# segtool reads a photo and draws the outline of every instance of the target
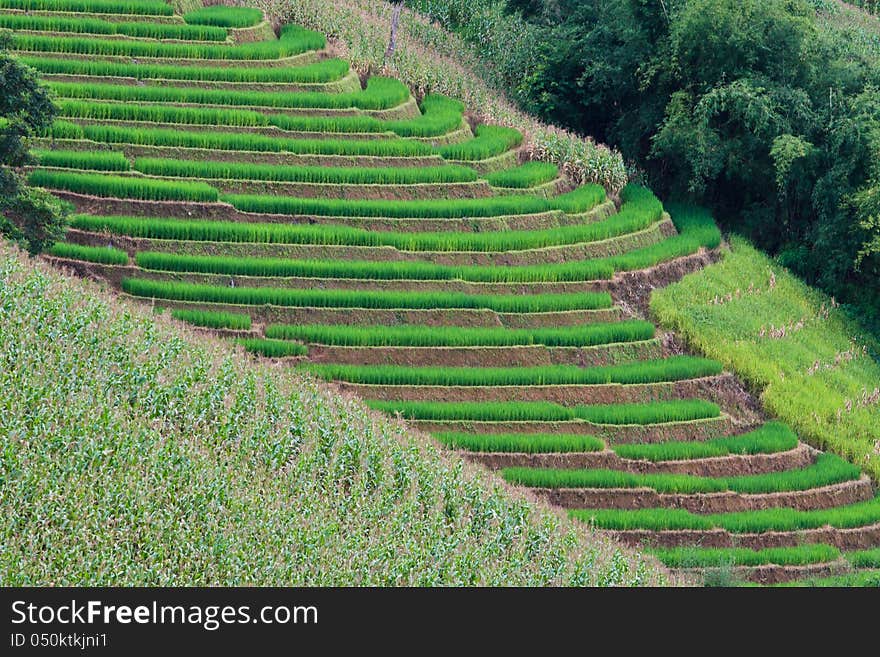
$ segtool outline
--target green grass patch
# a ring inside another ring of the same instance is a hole
[[[12,48],[22,51],[104,56],[173,58],[215,60],[271,60],[295,55],[324,48],[327,43],[323,35],[294,25],[288,25],[283,28],[279,40],[245,43],[236,45],[200,44],[153,41],[136,41],[101,39],[76,36],[66,37],[39,36],[17,33],[12,35]]]
[[[740,548],[708,548],[686,547],[652,550],[653,554],[666,566],[672,568],[702,568],[732,566],[758,566],[770,564],[784,566],[795,566],[831,562],[840,558],[840,552],[836,547],[822,544],[806,544],[801,546],[770,548],[755,550]]]
[[[875,477],[880,476],[880,457],[874,448],[880,419],[880,404],[869,401],[880,380],[880,364],[872,354],[877,352],[877,343],[864,333],[830,298],[808,286],[736,236],[722,262],[685,277],[682,281],[652,294],[651,309],[663,324],[673,329],[698,350],[724,363],[758,389],[767,409],[812,442],[857,463]]]
[[[710,418],[719,416],[720,410],[717,405],[701,400],[681,400],[643,404],[600,405],[570,407],[548,402],[499,402],[483,403],[461,402],[413,402],[368,400],[368,405],[375,409],[391,413],[399,413],[406,419],[452,421],[567,421],[579,419],[595,422],[597,417],[602,423],[625,424],[645,424]]]
[[[167,3],[162,0],[0,0],[0,8],[30,11],[47,11],[97,13],[146,15],[169,16],[173,15],[173,8]]]
[[[781,587],[880,587],[880,570],[858,572],[826,577],[800,579],[777,584],[773,586]]]
[[[269,165],[212,161],[136,158],[133,169],[149,175],[163,176],[283,182],[296,182],[322,184],[348,184],[361,185],[384,184],[398,185],[411,184],[437,184],[475,182],[478,174],[473,169],[456,165],[445,165],[433,167],[401,167],[395,168],[295,166]]]
[[[161,39],[172,39],[202,41],[226,41],[228,31],[219,27],[182,25],[163,23],[133,22],[115,22],[89,18],[73,18],[54,16],[38,16],[15,14],[0,14],[0,28],[19,30],[104,35],[123,35],[133,37]]]
[[[203,201],[210,202],[218,200],[218,191],[205,183],[189,181],[175,181],[153,180],[96,174],[51,171],[38,169],[31,172],[28,178],[30,184],[41,187],[97,196],[127,199],[154,200]]]
[[[743,494],[759,494],[806,490],[857,479],[860,475],[859,469],[833,454],[821,454],[813,465],[797,470],[733,477],[702,477],[680,474],[639,474],[613,470],[522,468],[507,468],[502,471],[503,478],[512,483],[534,487],[565,488],[651,488],[659,493],[678,494],[690,494],[732,491]]]
[[[559,169],[555,164],[535,161],[531,161],[516,167],[491,174],[486,178],[492,186],[510,188],[529,188],[544,184],[556,179],[559,174]]]
[[[277,340],[258,338],[237,338],[235,342],[241,345],[248,351],[258,355],[270,358],[278,358],[296,356],[302,356],[308,354],[308,349],[305,345],[289,342]]]
[[[201,327],[221,329],[246,330],[251,329],[251,318],[248,314],[182,309],[175,309],[170,313],[173,318]]]
[[[125,265],[129,264],[129,258],[127,252],[111,247],[98,247],[86,246],[63,242],[57,242],[47,252],[52,256],[102,264]]]
[[[656,531],[669,530],[705,530],[720,528],[735,533],[761,533],[773,531],[790,532],[827,526],[843,529],[859,527],[880,523],[880,496],[870,500],[845,506],[809,511],[801,511],[789,508],[774,508],[756,511],[708,515],[695,514],[681,509],[643,509],[635,510],[595,509],[573,510],[569,515],[583,521],[592,522],[599,528],[617,530],[628,530],[639,529]]]
[[[263,19],[263,14],[261,10],[255,8],[243,7],[209,6],[184,14],[183,18],[186,23],[192,25],[198,25],[217,26],[227,28],[242,28],[249,27],[259,24]]]
[[[651,444],[628,444],[612,445],[611,448],[622,458],[648,460],[653,462],[683,460],[726,456],[734,454],[771,454],[791,450],[797,446],[798,439],[795,433],[785,424],[771,420],[758,429],[741,435],[718,438],[702,442],[670,442]]]
[[[502,154],[507,151],[517,147],[522,143],[523,137],[521,133],[514,129],[501,126],[481,125],[476,128],[474,138],[461,143],[442,146],[438,150],[442,157],[455,160],[476,161],[488,159]]]
[[[126,77],[140,79],[179,80],[213,82],[259,83],[324,83],[339,80],[349,72],[349,62],[335,58],[300,66],[282,67],[222,67],[167,65],[143,63],[134,64],[91,60],[63,59],[27,56],[19,56],[22,62],[45,74],[55,74],[110,77]]]
[[[90,170],[123,172],[131,170],[130,163],[123,153],[110,151],[75,151],[53,150],[34,150],[33,154],[40,165],[50,167]]]
[[[604,442],[596,437],[585,435],[551,434],[472,434],[448,432],[435,434],[435,438],[448,448],[477,452],[540,453],[577,453],[601,451],[604,447]]]
[[[872,549],[864,550],[846,553],[844,556],[855,568],[880,568],[880,548],[874,548]]]
[[[486,309],[501,312],[520,313],[611,308],[611,296],[605,293],[556,294],[511,296],[491,295],[472,295],[457,293],[429,293],[344,290],[227,287],[127,278],[122,281],[123,290],[136,296],[186,301],[254,305],[267,305],[302,307],[399,309]]]
[[[88,125],[81,126],[68,122],[55,121],[49,134],[54,138],[83,139],[112,144],[124,144],[169,147],[197,148],[201,149],[324,155],[395,157],[409,157],[433,155],[433,151],[429,144],[402,139],[347,140],[343,139],[293,139],[254,134],[219,132],[210,131],[195,132],[173,129],[138,128],[126,126]]]
[[[560,385],[636,384],[683,380],[715,375],[721,372],[720,364],[715,361],[689,356],[674,356],[669,358],[603,366],[583,367],[572,365],[562,365],[531,367],[413,367],[389,365],[348,365],[313,363],[302,366],[313,374],[327,380],[376,385],[441,386],[513,386]]]
[[[159,103],[184,103],[206,105],[228,105],[265,107],[281,109],[303,108],[380,110],[395,107],[410,99],[410,90],[397,79],[376,76],[370,78],[364,90],[343,93],[311,92],[242,91],[225,89],[206,89],[195,87],[114,85],[95,83],[52,82],[48,85],[62,98],[79,99],[115,100],[130,103],[140,102]],[[290,129],[299,129],[296,123],[300,118],[277,115],[278,127]],[[186,111],[200,108],[181,108],[158,106],[151,110],[179,110],[182,117],[186,116]],[[169,119],[165,122],[187,123],[183,119],[175,121]],[[148,117],[137,119],[132,115],[132,120],[150,120]]]
[[[413,325],[379,326],[305,325],[268,325],[265,330],[267,337],[338,346],[369,347],[395,346],[410,347],[479,347],[544,345],[550,347],[583,347],[648,340],[655,336],[655,328],[652,323],[641,320],[627,320],[619,322],[531,329],[444,327]]]

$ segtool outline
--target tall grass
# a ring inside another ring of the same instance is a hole
[[[146,200],[209,201],[218,201],[218,191],[212,187],[202,182],[152,180],[136,178],[93,174],[51,171],[38,169],[33,171],[28,178],[30,184],[41,187],[103,197]]]
[[[639,474],[615,470],[604,470],[532,468],[507,468],[502,471],[503,478],[512,483],[534,487],[565,488],[649,488],[659,493],[682,494],[713,493],[731,491],[743,494],[761,494],[791,491],[802,491],[856,479],[861,475],[858,469],[834,455],[822,454],[814,464],[802,469],[734,477],[701,477],[692,475],[659,473]]]
[[[300,307],[402,309],[485,309],[500,312],[524,313],[609,308],[613,302],[607,293],[558,294],[509,296],[487,295],[472,295],[457,293],[424,293],[345,290],[227,287],[127,278],[122,281],[122,288],[128,293],[136,296],[186,301],[254,305],[270,305]]]
[[[243,60],[254,61],[278,59],[325,48],[326,41],[323,35],[292,25],[284,26],[278,41],[264,41],[234,45],[115,40],[80,37],[59,37],[12,34],[12,48],[23,51],[105,56],[175,58],[214,60]]]
[[[365,89],[353,92],[334,93],[315,91],[296,92],[276,91],[246,91],[223,89],[206,89],[197,87],[141,86],[70,82],[51,82],[50,87],[62,98],[113,100],[129,102],[170,103],[185,103],[201,105],[225,105],[266,107],[280,109],[294,109],[299,108],[380,110],[395,107],[407,101],[410,96],[410,90],[397,79],[375,76],[369,79]],[[286,127],[285,117],[279,115],[280,127]],[[449,111],[441,106],[435,110],[438,114]],[[297,117],[291,117],[286,121],[295,122]]]
[[[183,18],[186,23],[192,25],[199,25],[218,26],[226,28],[242,28],[256,25],[263,20],[263,13],[259,9],[243,7],[209,6],[185,14]]]
[[[0,14],[0,28],[36,31],[110,35],[124,35],[134,37],[207,41],[226,41],[228,31],[219,27],[182,25],[163,23],[133,22],[114,22],[95,19],[62,17],[56,16],[36,16],[16,14]]]
[[[401,167],[397,168],[359,167],[323,167],[268,165],[213,161],[136,158],[134,169],[146,174],[161,176],[289,182],[368,185],[379,184],[436,184],[473,182],[477,180],[477,173],[473,169],[456,165],[445,165],[433,167]]]
[[[318,363],[307,364],[303,368],[315,375],[328,380],[367,384],[403,386],[500,386],[570,385],[637,384],[683,380],[715,375],[721,372],[720,363],[690,356],[674,356],[669,358],[603,366],[583,367],[568,365],[529,367],[412,367],[388,365],[345,365]]]
[[[576,453],[602,451],[605,443],[596,437],[585,435],[553,434],[472,434],[448,432],[435,434],[435,438],[448,448],[477,452],[547,453]]]
[[[641,320],[626,320],[620,322],[532,329],[441,327],[414,325],[376,326],[306,325],[268,325],[265,330],[267,337],[302,341],[328,345],[374,347],[389,346],[420,347],[458,347],[543,345],[551,347],[582,347],[653,339],[655,331],[654,324]]]
[[[621,444],[610,446],[621,458],[647,460],[656,462],[728,456],[734,454],[771,454],[794,449],[798,443],[797,435],[786,425],[780,422],[770,421],[758,429],[744,434],[713,439],[702,442],[668,442],[652,444]]]
[[[461,402],[425,402],[379,401],[369,400],[368,404],[375,409],[393,413],[398,412],[406,418],[419,420],[492,421],[567,421],[579,419],[595,422],[597,417],[601,423],[626,424],[644,424],[717,417],[720,411],[717,405],[699,400],[681,400],[640,404],[602,405],[567,407],[548,402],[499,402],[483,403]]]
[[[710,548],[684,547],[652,550],[653,554],[663,563],[670,568],[699,568],[731,566],[758,566],[768,564],[784,566],[792,566],[831,562],[840,558],[840,552],[836,547],[822,544],[806,544],[801,546],[769,548],[758,550],[742,548]]]
[[[656,531],[671,530],[707,530],[719,528],[735,533],[791,532],[828,526],[842,529],[858,527],[880,523],[880,496],[870,500],[849,505],[817,510],[801,511],[790,508],[776,508],[754,511],[708,515],[695,514],[681,509],[641,509],[637,510],[595,509],[573,510],[569,515],[581,520],[594,523],[599,528],[620,530],[641,529]]]
[[[856,568],[880,568],[880,548],[875,548],[871,549],[847,553],[845,556],[850,563]]]
[[[427,156],[434,153],[430,145],[419,142],[401,139],[352,140],[334,139],[290,139],[263,135],[221,132],[191,132],[175,129],[138,128],[106,125],[91,125],[79,126],[66,122],[55,121],[50,134],[56,138],[78,138],[113,144],[128,144],[167,147],[200,148],[200,149],[326,155],[394,157],[406,157]]]
[[[130,170],[130,163],[123,153],[110,151],[75,151],[53,150],[34,150],[33,154],[40,165],[48,167],[124,172]]]
[[[547,183],[557,178],[559,174],[559,169],[555,164],[536,161],[530,161],[514,168],[500,171],[489,175],[487,179],[490,184],[497,187],[514,188],[529,188]]]
[[[173,15],[173,8],[167,3],[162,0],[0,0],[0,8],[33,11],[47,11],[70,12],[126,14],[169,16]]]
[[[47,252],[52,256],[83,261],[103,264],[126,265],[130,262],[127,252],[111,247],[98,247],[86,246],[62,242],[57,242]]]
[[[442,146],[438,150],[441,155],[447,159],[470,161],[477,161],[491,158],[517,147],[522,143],[523,137],[521,133],[514,129],[501,126],[487,125],[477,126],[474,138],[461,143]]]
[[[42,73],[104,77],[126,77],[140,79],[181,80],[192,81],[254,83],[322,83],[339,80],[349,72],[349,62],[336,58],[327,59],[301,66],[281,67],[224,67],[169,65],[142,63],[132,64],[121,62],[111,62],[95,60],[59,59],[45,57],[19,56],[22,62]]]
[[[594,185],[588,185],[564,197],[547,200],[543,198],[523,195],[499,196],[475,199],[448,199],[403,201],[386,200],[311,199],[284,197],[243,195],[225,195],[224,199],[240,210],[249,212],[298,215],[380,217],[399,218],[456,218],[501,216],[543,213],[564,206],[566,212],[584,212],[594,207],[604,198],[604,191]],[[622,223],[620,215],[616,215],[617,223]],[[644,217],[638,217],[640,223],[644,221]],[[589,224],[594,227],[599,224]]]
[[[203,327],[220,329],[249,330],[251,327],[251,318],[248,314],[182,309],[175,309],[170,313],[173,318],[198,326]]]
[[[309,351],[305,345],[295,343],[276,340],[257,338],[237,338],[235,342],[243,346],[246,350],[259,355],[270,358],[277,358],[306,355]]]
[[[167,253],[143,252],[138,255],[138,263],[142,268],[155,270],[274,277],[294,277],[387,280],[457,280],[477,282],[550,282],[564,280],[590,281],[610,278],[613,273],[612,269],[584,261],[570,265],[496,266],[447,266],[432,263],[409,261],[299,260],[217,256],[178,255]]]

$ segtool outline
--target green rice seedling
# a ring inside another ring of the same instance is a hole
[[[498,187],[523,189],[538,186],[555,180],[559,174],[559,169],[555,164],[536,161],[530,161],[514,168],[500,171],[487,176],[488,182],[493,186]]]
[[[54,171],[38,169],[31,172],[28,179],[30,184],[41,187],[97,196],[141,200],[218,201],[218,191],[212,187],[202,182],[153,180],[129,177]]]
[[[594,452],[604,450],[604,443],[596,437],[585,435],[551,434],[485,434],[441,433],[434,436],[438,441],[450,449],[457,449],[475,452],[551,453]]]
[[[617,404],[578,406],[571,409],[575,417],[597,424],[638,424],[642,425],[660,423],[690,421],[720,417],[720,409],[717,404],[699,399],[688,399],[640,404]]]
[[[224,28],[182,25],[163,23],[133,22],[114,22],[96,19],[25,15],[19,14],[0,14],[0,28],[36,31],[103,35],[107,34],[159,39],[171,39],[209,41],[225,41],[228,33]]]
[[[873,588],[880,587],[880,570],[867,570],[826,577],[799,579],[775,584],[771,586],[784,588],[799,587],[869,587]]]
[[[66,118],[83,118],[100,120],[133,121],[156,123],[170,123],[194,125],[212,125],[242,127],[253,127],[268,126],[267,116],[258,112],[246,110],[165,106],[161,105],[142,105],[113,102],[109,103],[68,100],[63,100],[58,103],[59,115]]]
[[[127,252],[111,247],[97,247],[87,246],[63,242],[57,242],[47,252],[51,255],[57,257],[104,264],[125,265],[129,264],[129,258]]]
[[[598,185],[583,185],[570,192],[553,197],[549,200],[551,208],[570,214],[575,214],[584,212],[595,207],[605,199],[604,191],[597,189]],[[635,216],[644,217],[653,216],[658,212],[662,213],[662,204],[654,197],[653,209]],[[646,208],[650,201],[646,193],[641,203],[637,200],[631,207],[635,209],[641,207]],[[620,212],[617,217],[620,221]]]
[[[660,493],[683,494],[707,493],[730,491],[746,494],[761,494],[805,490],[856,479],[861,475],[858,469],[833,455],[822,454],[814,464],[803,469],[736,477],[702,477],[678,474],[638,474],[615,470],[606,470],[523,468],[510,468],[503,470],[502,474],[509,482],[534,487],[567,488],[650,488]]]
[[[271,305],[295,307],[416,309],[448,308],[453,309],[486,309],[498,312],[548,312],[568,310],[587,310],[611,307],[611,296],[605,293],[559,294],[507,296],[491,295],[472,295],[457,293],[426,293],[345,290],[227,287],[127,278],[122,281],[123,291],[136,296],[186,301],[254,305]]]
[[[40,137],[58,139],[84,139],[84,132],[82,127],[69,121],[55,120],[51,126],[40,133]]]
[[[46,167],[67,168],[75,169],[122,172],[130,170],[130,163],[123,153],[110,151],[75,151],[53,150],[36,150],[31,152],[39,164]]]
[[[718,374],[721,370],[720,364],[715,361],[689,356],[675,356],[658,360],[649,360],[606,366],[582,367],[570,365],[527,367],[414,367],[387,365],[345,365],[318,363],[307,364],[303,368],[322,378],[333,381],[343,381],[362,384],[419,386],[512,386],[632,384],[685,380]]]
[[[324,167],[267,165],[214,161],[137,158],[134,164],[135,170],[151,175],[162,176],[311,183],[324,184],[355,184],[360,185],[383,184],[434,184],[474,182],[478,174],[472,169],[456,165],[446,165],[434,167],[384,168],[356,167]]]
[[[12,36],[12,48],[23,51],[105,56],[173,58],[216,60],[245,60],[256,61],[282,58],[325,48],[326,41],[323,35],[294,25],[288,25],[283,28],[278,41],[263,41],[233,45],[180,43],[176,42],[115,40],[81,37],[62,37],[40,36],[19,33]]]
[[[621,458],[647,460],[655,462],[694,459],[727,456],[733,454],[770,454],[794,449],[798,443],[797,435],[785,424],[771,420],[757,430],[739,435],[713,439],[703,442],[670,442],[651,444],[621,444],[610,446]]]
[[[261,10],[255,8],[243,7],[209,6],[184,14],[183,18],[186,23],[192,25],[199,25],[218,26],[226,28],[241,28],[255,26],[263,20],[263,14]]]
[[[851,552],[844,555],[849,562],[856,568],[880,568],[880,547],[871,549]]]
[[[145,269],[274,277],[293,277],[392,280],[458,280],[478,282],[547,282],[563,280],[597,280],[610,278],[613,273],[612,269],[594,265],[589,261],[583,261],[574,266],[560,265],[536,266],[448,266],[425,262],[403,261],[290,260],[286,259],[213,256],[179,255],[164,253],[141,252],[138,263]]]
[[[61,59],[43,57],[19,56],[22,62],[44,74],[55,74],[103,77],[125,77],[138,79],[177,80],[213,82],[258,83],[324,83],[339,80],[349,72],[349,62],[336,58],[330,58],[314,63],[300,66],[282,67],[222,67],[167,65],[143,63],[134,64],[95,60]]]
[[[541,345],[552,347],[585,347],[604,344],[651,340],[656,333],[653,323],[641,320],[626,320],[620,322],[532,329],[441,327],[414,325],[380,326],[298,325],[268,325],[265,330],[267,337],[330,345],[366,347],[383,346],[441,347],[506,346]]]
[[[249,330],[251,327],[251,318],[248,314],[182,309],[175,309],[170,313],[173,318],[198,326],[203,327],[220,329]]]
[[[407,101],[411,97],[408,87],[396,79],[376,76],[369,79],[365,89],[353,92],[337,93],[314,91],[299,92],[255,91],[243,91],[224,89],[207,89],[196,87],[115,85],[98,83],[50,82],[50,88],[63,98],[113,100],[132,102],[167,103],[183,103],[203,105],[226,105],[264,107],[278,109],[316,108],[325,109],[350,109],[377,110],[393,108]],[[296,129],[297,117],[287,117],[278,114],[275,119],[279,128]],[[416,123],[420,119],[410,119]]]
[[[785,566],[803,565],[835,561],[841,557],[839,549],[830,545],[818,544],[806,544],[801,546],[770,548],[755,550],[740,548],[710,548],[684,547],[652,550],[653,554],[663,563],[670,568],[695,568],[718,567],[729,564],[736,566],[756,566],[770,564]]]
[[[487,125],[477,126],[474,138],[458,144],[451,144],[440,147],[438,151],[443,158],[455,160],[476,161],[492,158],[517,147],[522,143],[523,136],[520,132],[514,129],[501,126]]]
[[[248,351],[269,358],[277,358],[297,356],[302,356],[307,354],[308,348],[304,345],[296,343],[276,340],[256,338],[238,338],[234,341],[242,346]]]
[[[327,139],[290,139],[254,134],[218,132],[189,132],[177,129],[138,128],[103,125],[81,125],[81,138],[112,144],[128,144],[152,146],[197,148],[201,149],[327,155],[392,157],[414,157],[431,155],[433,151],[428,144],[403,139],[361,140]],[[69,134],[69,127],[61,125],[61,134]],[[55,130],[56,121],[51,132],[53,137],[62,138]]]
[[[406,419],[421,420],[450,421],[462,420],[483,421],[565,421],[573,419],[573,415],[569,409],[560,405],[547,402],[490,402],[486,403],[464,402],[415,402],[366,400],[367,405],[376,410],[388,413],[398,413]]]
[[[801,511],[790,508],[777,508],[725,514],[701,515],[678,509],[641,509],[637,510],[595,509],[574,510],[569,513],[572,517],[595,524],[598,528],[618,530],[642,529],[655,531],[692,529],[705,530],[719,528],[735,533],[791,532],[828,526],[843,529],[865,526],[880,523],[880,496],[870,500],[850,505],[810,511]]]
[[[583,212],[593,207],[604,198],[604,193],[594,185],[586,185],[580,190],[570,193],[574,196],[548,201],[540,197],[521,195],[502,196],[474,199],[453,199],[405,201],[387,200],[310,199],[286,197],[246,195],[225,195],[223,199],[242,211],[277,214],[333,216],[444,218],[484,217],[543,213],[563,204],[570,211]],[[630,217],[616,215],[617,224],[622,224]],[[641,223],[645,220],[640,216],[637,220]],[[594,228],[594,233],[603,230]]]
[[[173,15],[173,8],[167,3],[162,0],[0,0],[0,8],[30,11],[45,11],[126,14],[167,16]]]

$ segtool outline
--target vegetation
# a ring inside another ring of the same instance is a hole
[[[552,434],[471,434],[450,432],[435,434],[435,438],[442,444],[449,448],[478,452],[550,453],[572,453],[602,451],[604,444],[600,439],[586,435]]]
[[[757,533],[774,531],[791,532],[828,526],[844,529],[869,525],[880,522],[880,497],[864,502],[822,510],[800,511],[789,508],[776,508],[735,513],[701,515],[678,509],[651,509],[629,510],[606,509],[575,510],[569,513],[572,517],[589,522],[600,528],[622,530],[626,529],[675,530],[706,530],[721,528],[734,533]]]
[[[110,151],[75,151],[53,150],[34,150],[32,153],[37,162],[42,166],[47,167],[123,172],[131,170],[130,163],[123,153]]]
[[[174,14],[171,6],[163,0],[0,0],[0,8],[33,11],[57,11],[74,12],[168,16]]]
[[[487,176],[488,182],[495,187],[517,188],[523,189],[541,185],[553,181],[560,174],[557,166],[551,163],[531,161],[514,168],[498,172]]]
[[[94,247],[68,243],[64,242],[56,242],[52,247],[47,250],[47,254],[57,257],[104,264],[125,265],[129,263],[128,253],[112,247]]]
[[[37,169],[30,174],[28,179],[30,184],[47,188],[97,196],[149,200],[218,201],[218,193],[216,189],[202,182],[158,180],[84,173],[78,173]]]
[[[187,301],[252,305],[270,305],[298,307],[405,309],[482,309],[511,313],[548,312],[568,310],[589,310],[611,307],[611,297],[606,293],[549,294],[510,296],[490,295],[472,295],[460,293],[433,293],[349,290],[341,289],[307,289],[224,287],[130,278],[125,278],[121,284],[125,292],[136,296]]]
[[[265,41],[232,45],[180,43],[153,41],[133,41],[89,38],[85,37],[57,37],[16,34],[12,35],[12,46],[16,49],[33,53],[38,52],[127,57],[145,57],[220,60],[267,60],[288,57],[325,47],[326,41],[321,34],[290,25],[283,28],[278,41]]]
[[[4,512],[0,518],[0,580],[9,585],[114,585],[175,586],[244,583],[255,585],[619,585],[661,583],[655,566],[597,536],[574,531],[549,511],[499,489],[486,476],[439,452],[429,440],[289,372],[254,363],[217,342],[197,338],[144,309],[114,301],[91,285],[70,280],[26,261],[7,246],[0,246],[0,383],[0,409],[4,440]],[[26,410],[40,399],[38,415]]]
[[[517,421],[545,421],[549,422],[579,420],[603,424],[648,424],[706,419],[720,416],[720,410],[717,405],[701,400],[681,400],[640,404],[619,404],[567,407],[547,402],[491,402],[487,403],[457,402],[425,402],[379,401],[369,400],[367,404],[378,410],[399,414],[406,419],[444,421],[449,420],[498,421],[502,422]]]
[[[652,444],[616,444],[611,446],[618,456],[628,459],[641,459],[655,462],[720,457],[737,454],[771,454],[794,449],[798,443],[798,438],[790,428],[780,422],[770,421],[758,429],[744,434],[713,439],[701,442],[680,442],[674,441]]]
[[[880,422],[880,365],[875,359],[877,344],[864,334],[830,298],[810,288],[740,239],[731,240],[732,251],[721,262],[653,294],[652,310],[662,323],[674,329],[693,346],[737,372],[763,391],[760,397],[769,410],[814,444],[830,449],[860,465],[876,477],[880,475],[880,456],[876,451],[876,428]]]
[[[793,547],[769,548],[758,550],[753,550],[742,548],[698,548],[692,547],[651,550],[665,565],[675,568],[695,568],[718,567],[727,565],[740,566],[755,566],[768,564],[783,565],[804,565],[834,561],[840,558],[840,551],[832,546],[820,544],[809,544]]]
[[[481,125],[476,129],[474,138],[465,142],[443,146],[439,148],[439,153],[447,159],[470,161],[484,160],[501,154],[519,146],[522,142],[523,136],[519,131],[501,126]]]
[[[112,34],[146,38],[214,41],[226,41],[227,31],[221,28],[145,22],[114,22],[95,19],[13,14],[0,14],[0,28],[20,30],[63,32],[102,35]]]
[[[183,18],[186,23],[192,25],[203,25],[218,26],[228,28],[241,28],[253,26],[259,23],[263,20],[262,12],[258,9],[242,7],[208,6],[185,14]]]
[[[834,455],[822,453],[813,465],[797,470],[790,470],[765,474],[715,478],[678,474],[637,474],[615,470],[607,470],[520,468],[506,468],[501,473],[509,482],[534,487],[570,488],[650,488],[660,493],[689,494],[731,491],[744,494],[760,494],[787,491],[800,491],[857,479],[860,475],[858,468]]]
[[[249,315],[240,313],[233,313],[213,311],[207,311],[180,309],[175,309],[170,313],[173,318],[198,326],[210,328],[222,329],[247,330],[251,328],[251,319]]]
[[[20,61],[45,74],[84,75],[99,77],[128,77],[137,79],[180,80],[214,82],[259,83],[323,83],[339,80],[349,72],[348,62],[335,58],[330,58],[306,65],[285,67],[223,67],[150,64],[145,62],[133,64],[123,62],[70,59],[58,59],[46,57],[20,56]]]
[[[634,384],[684,380],[720,374],[720,364],[715,361],[687,356],[674,356],[667,358],[604,366],[582,367],[571,365],[563,365],[536,367],[410,367],[387,365],[341,365],[316,363],[304,365],[304,369],[322,378],[363,384],[420,386],[424,385],[443,386],[509,386]]]
[[[235,341],[241,345],[248,351],[265,357],[276,358],[296,356],[301,356],[307,354],[308,350],[306,346],[301,344],[276,340],[257,338],[240,338]]]
[[[268,325],[265,330],[267,337],[296,340],[319,344],[366,347],[395,346],[430,347],[460,347],[542,345],[550,347],[583,347],[653,339],[655,331],[653,324],[639,320],[628,320],[619,322],[532,329],[433,327],[418,325],[373,326],[309,325]]]

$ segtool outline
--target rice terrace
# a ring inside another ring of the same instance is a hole
[[[615,150],[532,117],[483,81],[475,57],[453,58],[465,40],[395,2],[278,0],[216,4],[185,0],[0,0],[0,21],[11,57],[33,70],[54,101],[54,117],[28,140],[31,159],[16,169],[24,184],[69,203],[66,233],[36,258],[0,245],[0,431],[3,435],[1,577],[4,585],[328,585],[880,585],[880,346],[837,299],[810,286],[736,234],[722,233],[709,209],[687,201],[661,199]],[[81,533],[93,534],[93,555],[74,556]]]

